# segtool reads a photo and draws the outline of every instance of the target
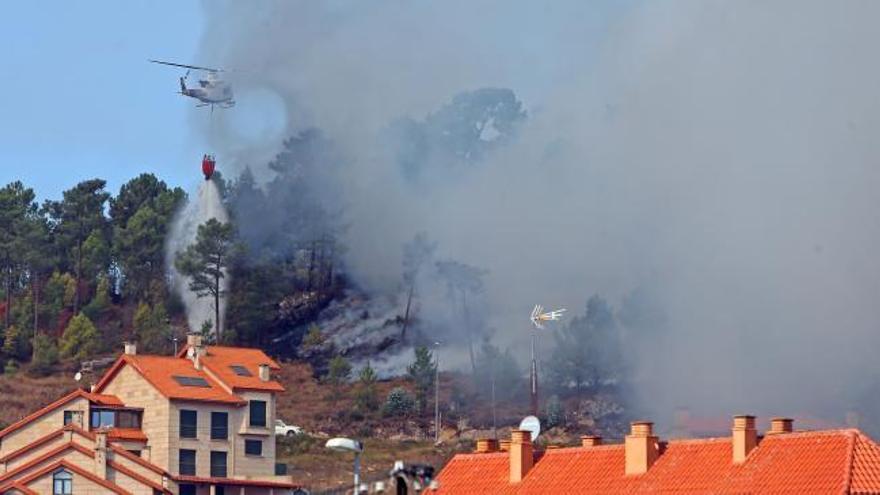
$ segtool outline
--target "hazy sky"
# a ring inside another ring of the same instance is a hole
[[[189,112],[193,101],[177,95],[179,71],[147,63],[148,57],[207,64],[212,61],[192,59],[204,27],[200,3],[193,1],[159,2],[133,1],[124,3],[99,0],[86,2],[9,1],[0,3],[0,115],[0,184],[19,179],[35,189],[40,198],[56,197],[79,180],[95,177],[105,178],[114,194],[124,181],[143,171],[152,171],[169,182],[187,186],[198,180],[198,165],[204,145],[199,134],[191,131]]]

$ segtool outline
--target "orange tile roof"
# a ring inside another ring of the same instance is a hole
[[[93,403],[104,405],[122,406],[123,405],[120,399],[111,395],[95,394],[87,392],[81,389],[78,389],[70,393],[19,420],[0,431],[0,438],[51,412],[64,405],[78,398],[84,398]]]
[[[107,438],[113,440],[147,442],[148,438],[142,430],[134,428],[111,428],[107,434]]]
[[[221,381],[232,389],[253,390],[276,392],[283,392],[284,388],[281,384],[273,380],[265,382],[259,379],[259,365],[266,364],[273,370],[280,370],[280,365],[269,357],[261,349],[217,346],[207,346],[206,355],[201,358],[205,366]],[[232,365],[245,367],[251,375],[247,377],[238,375],[231,369]],[[185,347],[182,354],[186,353]]]
[[[545,494],[666,493],[718,494],[733,493],[768,494],[817,494],[840,493],[880,494],[880,447],[857,430],[831,430],[765,436],[743,464],[732,463],[731,438],[673,441],[662,444],[660,456],[646,474],[625,476],[624,446],[620,444],[603,446],[553,449],[538,454],[535,465],[520,484],[510,484],[508,480],[508,453],[464,454],[455,456],[438,475],[439,493],[453,494],[486,493]]]
[[[134,355],[122,355],[97,384],[95,389],[98,393],[105,388],[115,376],[125,365],[129,365],[140,374],[164,396],[171,399],[224,403],[241,405],[245,403],[241,398],[228,392],[213,378],[203,371],[195,369],[192,362],[187,359],[168,356]],[[175,380],[173,376],[196,377],[204,379],[207,383],[208,387],[195,387],[182,385]]]

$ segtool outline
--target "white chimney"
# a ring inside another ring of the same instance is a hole
[[[270,380],[270,368],[268,364],[260,364],[259,367],[259,379],[262,381],[266,382]]]
[[[133,356],[137,354],[137,347],[136,343],[132,342],[124,342],[124,354],[127,355]]]

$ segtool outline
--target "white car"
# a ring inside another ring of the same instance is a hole
[[[285,436],[292,436],[297,435],[303,433],[302,428],[293,425],[289,425],[285,424],[282,420],[279,419],[275,421],[275,434]]]

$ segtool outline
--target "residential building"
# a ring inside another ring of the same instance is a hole
[[[277,395],[285,390],[270,374],[281,367],[258,349],[202,345],[200,336],[190,335],[185,348],[176,356],[138,355],[135,344],[126,344],[125,351],[89,391],[77,390],[0,431],[0,494],[11,493],[69,494],[106,493],[205,495],[290,494],[297,486],[289,476],[276,475],[274,422]]]
[[[794,431],[792,419],[773,418],[769,431],[759,436],[753,416],[736,416],[729,437],[663,441],[655,435],[651,422],[634,422],[623,443],[604,445],[600,437],[584,436],[579,447],[536,449],[527,430],[514,430],[510,439],[499,443],[491,439],[478,440],[476,453],[455,455],[438,475],[438,494],[608,494],[676,493],[699,494],[880,494],[880,446],[855,428],[814,431]]]

